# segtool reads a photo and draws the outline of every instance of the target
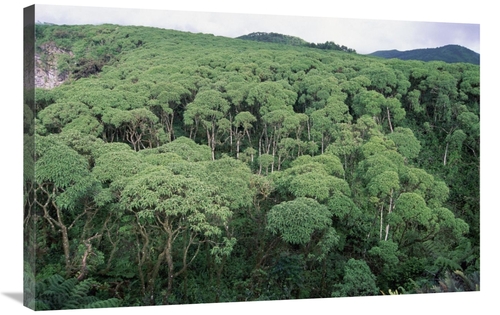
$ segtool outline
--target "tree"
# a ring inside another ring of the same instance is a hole
[[[311,240],[312,233],[317,230],[322,230],[327,228],[331,223],[330,214],[327,208],[321,205],[316,201],[311,198],[300,197],[291,201],[281,203],[274,206],[268,214],[267,223],[268,221],[267,229],[274,234],[279,234],[284,241],[293,244],[305,244]]]
[[[324,202],[335,193],[350,195],[351,192],[348,184],[343,179],[333,176],[339,171],[332,170],[332,160],[326,159],[312,159],[308,162],[306,158],[298,160],[289,168],[284,171],[273,174],[277,189],[286,200],[291,195],[297,197],[306,197],[314,199],[320,202]],[[307,162],[302,165],[303,160]]]
[[[175,138],[174,131],[174,118],[181,105],[184,105],[190,95],[190,91],[181,84],[177,82],[167,82],[169,83],[155,85],[152,94],[153,99],[149,100],[149,106],[155,114],[159,117],[161,125],[164,126],[167,137],[167,141],[171,141]]]
[[[187,105],[184,115],[184,121],[186,125],[191,127],[191,136],[195,135],[199,125],[205,129],[206,133],[208,146],[211,148],[212,154],[212,160],[215,160],[215,150],[217,142],[216,136],[218,132],[219,125],[222,119],[224,119],[229,109],[229,104],[222,96],[220,92],[213,90],[205,90],[197,94],[195,100],[191,103]]]
[[[406,113],[404,109],[402,107],[400,101],[396,98],[391,97],[391,98],[386,99],[385,105],[386,115],[386,116],[391,133],[394,132],[393,123],[398,123],[405,117]],[[392,120],[391,118],[392,115]]]
[[[369,65],[371,66],[365,68],[360,71],[360,75],[366,76],[370,81],[370,87],[380,93],[386,96],[394,96],[401,91],[401,86],[405,86],[410,85],[408,81],[400,75],[398,76],[399,73],[392,68],[381,63],[373,63]]]
[[[394,204],[394,197],[397,193],[400,187],[399,182],[399,178],[397,173],[393,171],[386,171],[377,175],[371,179],[367,187],[372,197],[371,201],[375,203],[380,206],[380,239],[382,239],[383,219],[384,210],[387,204],[387,214],[390,216],[392,212]],[[390,225],[387,222],[385,229],[385,234],[384,241],[388,239]]]
[[[103,134],[104,128],[101,122],[100,122],[94,117],[90,115],[83,115],[77,118],[76,118],[67,124],[63,127],[62,132],[66,132],[70,130],[75,130],[87,135],[92,135],[97,137]]]
[[[321,153],[323,153],[326,148],[330,143],[331,139],[335,136],[339,129],[338,124],[343,123],[351,123],[352,118],[348,112],[349,108],[342,102],[330,97],[325,107],[311,113],[310,118],[312,127],[311,128],[311,133],[314,139],[320,139],[321,145]]]
[[[397,147],[398,152],[399,152],[406,158],[410,160],[416,158],[420,152],[421,148],[420,142],[414,135],[411,129],[407,128],[400,127],[396,127],[393,133],[390,133],[387,137],[395,143]]]
[[[402,107],[400,102],[397,98],[391,97],[386,98],[383,94],[373,90],[362,91],[354,96],[353,101],[353,109],[358,116],[367,115],[371,116],[377,124],[382,125],[386,120],[390,131],[393,132],[393,122],[400,122],[405,117],[406,113]]]
[[[256,122],[257,120],[254,115],[247,111],[243,111],[238,113],[234,118],[233,125],[235,129],[234,133],[236,138],[236,157],[239,158],[239,154],[241,141],[245,134],[248,136],[248,144],[251,145],[252,143],[249,131],[253,126],[252,124]]]
[[[343,162],[343,166],[345,174],[352,174],[354,171],[354,166],[356,153],[362,142],[358,132],[354,128],[354,126],[350,124],[341,123],[336,126],[334,131],[332,132],[333,142],[326,148],[325,152],[339,157]]]
[[[427,206],[423,197],[413,192],[404,192],[406,193],[401,193],[395,203],[394,210],[390,215],[389,220],[395,227],[394,236],[393,238],[402,246],[406,246],[417,239],[425,239],[429,234],[423,236],[413,233],[420,230],[433,233],[433,228],[432,211]]]
[[[206,243],[216,245],[223,234],[222,227],[226,225],[231,215],[231,211],[226,207],[214,189],[195,178],[190,178],[180,175],[175,175],[168,171],[159,167],[144,171],[133,177],[123,189],[120,202],[124,210],[133,216],[141,246],[137,251],[137,259],[140,279],[144,294],[150,298],[150,304],[155,302],[155,294],[156,280],[161,267],[166,263],[167,271],[167,286],[163,299],[163,303],[167,303],[172,292],[174,279],[185,272],[197,255],[201,244]],[[180,246],[179,256],[176,255],[175,246]],[[195,247],[195,252],[190,251],[191,247]]]
[[[90,108],[83,103],[79,102],[73,102],[64,102],[52,104],[39,112],[37,116],[39,120],[46,130],[51,133],[57,133],[61,132],[63,128],[74,120],[84,115],[85,117],[90,116]]]
[[[381,120],[380,116],[382,107],[385,102],[385,97],[378,92],[374,91],[368,91],[364,90],[357,94],[356,95],[353,100],[353,107],[354,111],[359,117],[365,114],[373,118],[376,122],[380,124]]]
[[[342,283],[335,286],[335,290],[331,295],[335,297],[344,296],[366,296],[377,295],[379,290],[376,284],[376,277],[372,273],[367,263],[363,260],[357,260],[352,258],[347,261],[345,266],[343,279]]]
[[[397,243],[390,241],[381,241],[375,246],[371,248],[368,252],[370,258],[368,262],[373,273],[377,275],[377,284],[382,291],[386,291],[390,289],[397,287],[394,282],[397,277],[397,268],[400,261],[399,256],[403,257],[399,252]]]
[[[93,168],[92,172],[96,179],[107,185],[116,184],[124,178],[127,178],[136,174],[143,170],[146,166],[138,154],[130,149],[126,150],[114,150],[100,155],[95,161],[95,165]]]
[[[64,144],[54,136],[47,137],[37,137],[35,171],[35,201],[40,210],[40,215],[46,222],[53,233],[60,233],[62,247],[64,254],[65,275],[70,276],[76,271],[74,257],[76,249],[71,241],[70,230],[78,229],[83,239],[89,237],[85,222],[91,220],[99,209],[96,205],[94,199],[101,189],[99,183],[90,172],[87,160],[75,151]]]
[[[309,72],[302,80],[298,81],[294,84],[297,88],[299,96],[297,102],[301,107],[299,112],[306,113],[309,108],[315,110],[323,108],[326,104],[329,98],[334,98],[342,103],[345,99],[346,95],[340,91],[338,80],[333,76],[327,76],[323,74]]]
[[[102,121],[109,127],[104,130],[110,135],[106,137],[112,142],[116,136],[130,143],[135,151],[138,151],[147,147],[151,148],[160,145],[160,138],[157,125],[158,119],[151,111],[145,108],[139,108],[126,111],[112,108],[104,110],[102,117]]]
[[[169,152],[178,155],[187,161],[194,162],[211,160],[211,150],[207,145],[198,144],[194,141],[189,138],[185,137],[178,137],[173,141],[169,143],[163,145],[157,148],[157,153],[165,153]]]

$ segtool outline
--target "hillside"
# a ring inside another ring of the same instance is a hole
[[[156,28],[110,25],[36,25],[37,88],[28,92],[24,109],[24,203],[25,279],[27,304],[39,310],[71,308],[301,299],[379,295],[397,291],[402,294],[479,290],[480,265],[479,182],[480,154],[480,66],[470,64],[375,58],[341,50],[239,39]],[[284,41],[300,42],[285,36]]]
[[[250,34],[237,37],[237,39],[249,40],[263,42],[277,43],[286,45],[307,47],[320,49],[327,50],[334,50],[347,52],[351,53],[355,53],[356,51],[343,45],[338,45],[332,41],[328,41],[324,43],[310,43],[298,37],[287,35],[271,32],[272,33],[260,32],[255,32]]]
[[[401,51],[395,50],[379,51],[369,54],[371,56],[375,56],[388,59],[391,58],[397,58],[403,60],[437,61],[443,61],[449,63],[453,63],[464,62],[479,65],[480,61],[480,55],[474,51],[458,45],[448,45],[436,48],[414,49],[416,50]]]
[[[265,42],[279,43],[282,44],[296,46],[303,46],[307,44],[306,41],[298,37],[292,36],[271,32],[270,33],[264,32],[255,32],[237,37],[237,39],[249,40]]]

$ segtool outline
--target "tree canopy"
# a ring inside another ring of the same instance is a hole
[[[68,53],[55,56],[66,82],[53,88],[36,87],[34,103],[25,105],[25,164],[31,163],[24,176],[24,214],[26,254],[37,257],[25,262],[25,279],[40,283],[29,304],[38,309],[95,306],[129,306],[377,295],[392,292],[416,293],[436,291],[436,286],[463,275],[462,281],[477,281],[480,270],[479,187],[480,147],[480,85],[479,66],[471,64],[380,59],[356,54],[331,43],[308,45],[250,41],[146,27],[107,25],[40,25],[36,25],[36,50],[43,58],[48,44]],[[56,298],[52,291],[75,297],[72,305]],[[270,37],[294,43],[297,39],[274,35]]]

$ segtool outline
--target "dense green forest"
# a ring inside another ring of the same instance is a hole
[[[238,39],[249,40],[264,42],[278,43],[286,45],[299,46],[322,49],[331,50],[335,50],[353,53],[356,53],[356,51],[343,45],[339,45],[332,41],[328,41],[324,43],[310,43],[298,37],[287,35],[271,32],[272,33],[262,32],[255,32],[237,37]]]
[[[479,242],[480,93],[479,66],[465,63],[388,60],[339,51],[236,39],[153,28],[110,25],[63,26],[39,24],[35,27],[37,62],[41,72],[56,68],[61,84],[53,88],[36,88],[33,106],[25,105],[24,239],[25,243],[25,305],[39,310],[56,309],[360,296],[479,290],[480,257]]]

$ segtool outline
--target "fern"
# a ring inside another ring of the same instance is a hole
[[[111,299],[96,301],[92,303],[87,304],[84,308],[88,309],[93,308],[104,308],[117,307],[121,306],[121,300],[116,298],[109,298]]]
[[[461,268],[459,264],[455,261],[451,259],[441,256],[436,259],[435,264],[437,266],[442,270],[450,271],[453,270],[460,270]]]
[[[35,286],[36,282],[34,274],[31,267],[29,263],[25,261],[24,263],[23,284],[24,291],[23,298],[23,305],[31,309],[35,309],[35,291],[36,293]]]
[[[479,281],[479,272],[475,272],[469,275],[465,274],[461,270],[456,270],[453,272],[446,271],[445,275],[439,280],[437,285],[435,285],[428,287],[420,285],[414,281],[412,281],[413,284],[417,293],[430,293],[453,292],[479,291],[480,282]]]
[[[97,282],[91,279],[86,279],[80,282],[75,278],[64,279],[61,275],[55,274],[38,283],[36,291],[37,293],[34,305],[34,310],[51,310],[74,309],[90,308],[111,307],[115,307],[120,306],[121,300],[115,298],[104,300],[99,300],[99,298],[93,295],[89,294],[90,290],[98,285]]]
[[[37,311],[46,310],[50,310],[50,306],[45,303],[42,301],[35,300],[31,308]]]
[[[480,281],[480,279],[479,272],[474,272],[468,276],[463,273],[462,271],[458,270],[457,270],[453,273],[459,277],[462,283],[461,287],[462,287],[464,291],[479,291]]]
[[[422,243],[423,246],[428,255],[433,256],[438,256],[441,251],[441,250],[438,245],[438,243],[432,240],[427,240]]]

